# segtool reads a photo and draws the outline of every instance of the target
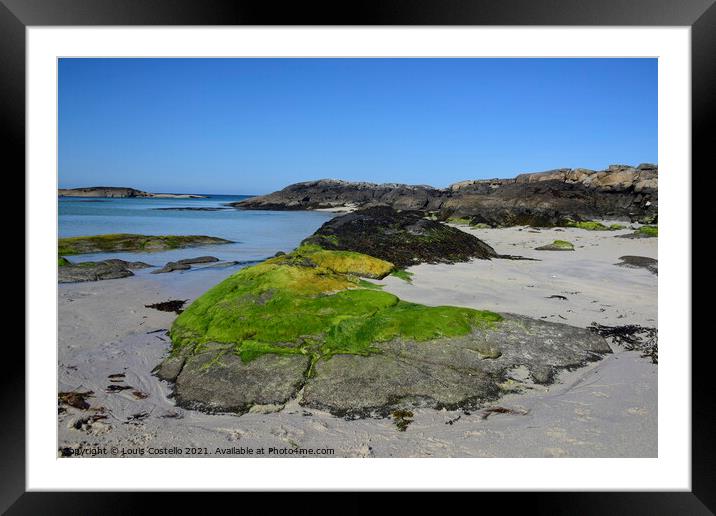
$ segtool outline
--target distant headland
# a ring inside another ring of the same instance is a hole
[[[58,196],[63,197],[92,197],[115,198],[174,198],[178,199],[205,198],[207,196],[192,194],[151,193],[127,187],[107,187],[97,186],[95,187],[88,187],[68,189],[58,189]]]

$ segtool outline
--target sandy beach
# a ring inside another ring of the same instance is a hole
[[[160,278],[146,274],[115,280],[60,285],[58,291],[59,314],[58,391],[92,391],[89,411],[68,407],[58,417],[58,455],[139,456],[254,456],[263,447],[267,456],[410,457],[657,457],[657,366],[637,353],[617,349],[604,359],[577,370],[561,372],[552,386],[535,385],[521,369],[512,370],[510,384],[515,391],[475,412],[418,409],[406,431],[400,433],[391,419],[345,420],[317,410],[305,410],[295,398],[277,413],[270,406],[245,415],[207,414],[176,407],[171,398],[171,386],[152,375],[152,369],[166,356],[171,345],[166,333],[176,315],[144,306],[176,298],[191,301],[234,271],[226,270],[175,272]],[[519,314],[582,327],[591,324],[657,326],[657,276],[644,269],[617,266],[620,256],[633,255],[657,258],[657,239],[616,239],[630,230],[597,232],[571,228],[537,230],[532,228],[480,229],[458,226],[492,245],[498,253],[534,258],[541,261],[479,260],[449,265],[420,265],[410,268],[412,284],[392,276],[376,282],[403,299],[431,305],[449,304]],[[533,250],[558,238],[574,242],[575,252]]]

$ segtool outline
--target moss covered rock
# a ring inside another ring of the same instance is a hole
[[[142,262],[132,262],[116,259],[72,263],[65,259],[61,258],[65,263],[60,262],[58,269],[58,283],[65,283],[95,281],[112,279],[116,279],[133,276],[132,270],[147,268],[152,266]]]
[[[221,238],[199,235],[177,236],[172,235],[164,236],[129,234],[106,234],[102,235],[60,238],[58,242],[58,254],[64,256],[91,253],[129,251],[158,251],[196,246],[231,243],[230,241]]]
[[[574,251],[574,245],[570,242],[563,240],[554,240],[553,243],[542,246],[535,248],[535,250],[550,251]]]
[[[618,235],[618,237],[623,238],[633,239],[648,238],[654,238],[658,237],[658,226],[650,226],[646,225],[640,227],[633,232],[625,235]]]
[[[571,221],[565,224],[566,227],[571,227],[588,230],[589,231],[612,231],[624,229],[623,225],[615,223],[608,226],[597,221]]]
[[[447,306],[434,307],[406,302],[360,278],[382,277],[396,269],[392,263],[356,252],[327,250],[308,243],[291,252],[241,270],[206,292],[177,317],[170,331],[172,352],[156,371],[161,378],[175,382],[176,399],[179,405],[211,411],[247,412],[255,405],[281,405],[303,391],[303,404],[341,415],[385,414],[392,407],[407,404],[434,406],[470,406],[497,395],[505,371],[518,363],[533,364],[538,369],[573,366],[610,350],[603,339],[585,330],[467,308]]]

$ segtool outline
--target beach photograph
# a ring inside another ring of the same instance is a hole
[[[654,58],[60,58],[57,62],[57,458],[457,458],[658,458],[658,60]]]

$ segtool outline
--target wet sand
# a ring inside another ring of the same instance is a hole
[[[171,386],[150,374],[171,348],[166,332],[176,315],[143,306],[176,298],[190,301],[234,271],[208,270],[153,276],[142,274],[130,278],[59,286],[58,390],[94,391],[89,410],[67,408],[58,421],[58,455],[106,449],[97,456],[199,456],[194,448],[213,456],[254,456],[263,447],[268,457],[309,455],[351,457],[657,457],[657,366],[635,352],[620,350],[582,369],[562,372],[552,386],[534,385],[519,368],[512,372],[514,392],[476,412],[414,410],[413,422],[401,433],[391,419],[344,420],[316,410],[306,410],[294,399],[281,412],[235,415],[213,415],[176,408],[171,399]],[[645,270],[614,266],[622,254],[657,258],[657,239],[621,239],[614,236],[628,232],[592,232],[566,228],[562,231],[521,228],[473,230],[462,226],[487,242],[500,253],[535,257],[542,261],[491,260],[449,265],[419,265],[408,270],[414,274],[412,285],[392,276],[378,283],[404,299],[433,305],[449,304],[516,313],[579,326],[588,326],[592,321],[612,325],[634,324],[657,326],[657,276]],[[536,251],[532,249],[556,239],[571,240],[577,249],[572,252]],[[505,413],[486,411],[492,406],[511,410]],[[561,294],[566,300],[547,297]]]

